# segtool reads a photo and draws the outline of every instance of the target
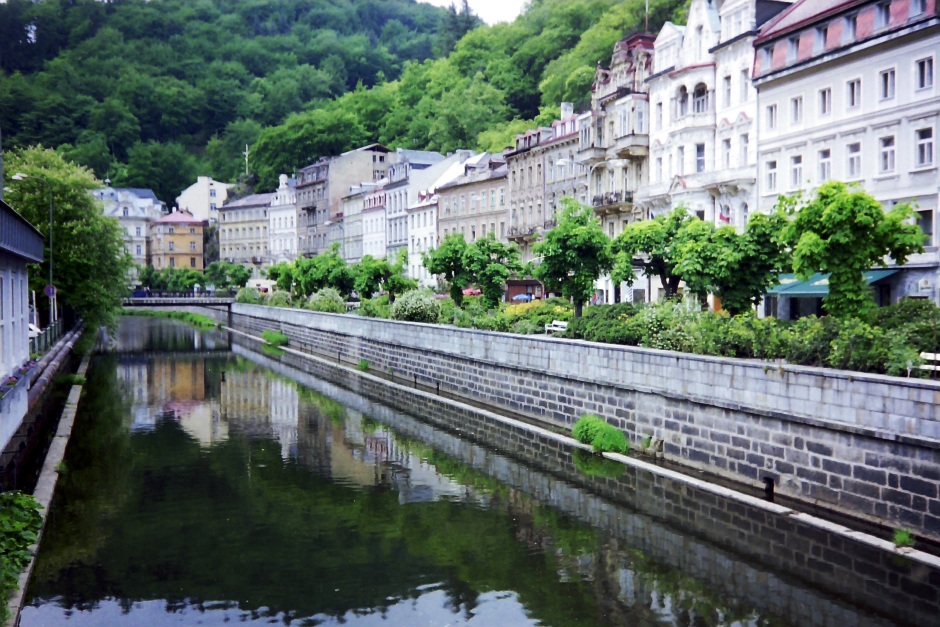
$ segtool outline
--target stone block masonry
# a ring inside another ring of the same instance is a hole
[[[735,360],[536,336],[525,336],[241,304],[232,304],[232,327],[257,335],[267,329],[284,331],[293,348],[338,358],[347,363],[368,362],[370,370],[416,383],[567,430],[583,413],[596,413],[625,431],[635,446],[648,435],[663,441],[666,457],[681,464],[759,486],[766,477],[773,480],[779,494],[894,527],[907,527],[919,535],[940,539],[940,382],[775,364],[753,360]]]

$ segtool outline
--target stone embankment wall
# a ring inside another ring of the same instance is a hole
[[[664,442],[665,457],[688,466],[755,485],[772,478],[778,493],[940,539],[940,382],[711,357],[535,336],[525,336],[241,304],[232,305],[232,327],[258,335],[266,328],[286,333],[292,347],[355,363],[365,359],[373,370],[567,429],[584,413],[596,413],[625,431],[635,446],[648,435]]]
[[[744,598],[766,617],[786,617],[790,623],[806,626],[856,625],[931,624],[940,613],[940,569],[902,559],[899,555],[814,524],[773,504],[732,498],[636,466],[624,465],[619,476],[590,475],[579,469],[569,444],[458,402],[398,385],[391,385],[366,373],[288,354],[275,359],[249,352],[258,348],[254,341],[235,337],[235,351],[393,428],[397,433],[427,443],[472,468],[604,531],[620,548],[636,549],[656,562],[697,581],[711,582],[710,594],[695,591],[696,603]],[[613,549],[589,576],[618,597],[604,611],[609,616],[649,599],[651,595],[632,595],[620,584],[624,578],[648,579],[650,574],[638,570],[638,562]],[[851,600],[850,606],[832,599]]]
[[[174,306],[171,310],[202,315],[211,318],[221,324],[229,324],[229,309],[226,305],[214,306],[204,305],[200,306],[195,304],[191,306]],[[124,309],[129,311],[138,310],[152,310],[159,311],[167,308],[161,307],[149,306],[135,306],[125,305]]]

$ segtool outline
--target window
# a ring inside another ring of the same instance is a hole
[[[802,155],[791,156],[790,162],[791,168],[791,178],[790,185],[791,189],[799,189],[802,183]]]
[[[777,118],[777,106],[774,104],[766,107],[766,124],[768,129],[772,130],[776,128]]]
[[[749,86],[749,82],[748,69],[743,69],[745,70],[741,70],[740,81],[740,96],[741,102],[745,102],[748,100],[749,92],[748,90]]]
[[[138,237],[142,235],[142,231],[140,226],[137,226],[135,230],[136,236],[138,236]]]
[[[657,130],[661,130],[663,127],[663,103],[658,101],[655,105],[656,119],[656,124]]]
[[[861,84],[860,79],[854,79],[847,82],[847,106],[850,108],[854,108],[859,106],[861,97]]]
[[[893,68],[879,73],[880,99],[890,99],[895,97],[895,71]]]
[[[793,36],[788,39],[787,60],[788,64],[796,61],[798,57],[800,37],[798,36]]]
[[[175,249],[175,242],[171,242],[173,241],[169,242],[169,249],[170,251],[174,251]]]
[[[693,94],[693,109],[694,113],[705,113],[708,108],[708,92],[706,86],[703,84],[698,84],[695,88]]]
[[[731,167],[731,139],[722,139],[722,159],[723,167],[727,169]]]
[[[911,0],[910,5],[910,16],[914,16],[923,14],[926,10],[926,0]]]
[[[168,227],[168,234],[174,234],[175,232],[175,228],[171,226],[172,227]]]
[[[843,43],[850,43],[856,38],[857,18],[857,13],[846,17],[845,16],[843,30]]]
[[[677,113],[678,117],[682,117],[686,115],[688,111],[688,94],[685,86],[681,86],[678,91],[676,96],[677,104]]]
[[[213,202],[214,203],[210,203],[210,210],[214,211],[217,210],[217,204]]]
[[[847,177],[851,179],[858,178],[861,176],[861,150],[860,143],[847,144]]]
[[[916,131],[916,166],[927,166],[933,164],[933,128],[924,128]]]
[[[881,137],[879,141],[880,147],[879,171],[882,173],[889,173],[895,171],[895,136]]]
[[[818,155],[819,167],[819,182],[821,183],[827,181],[831,178],[831,149],[824,149],[819,151]]]
[[[213,188],[209,190],[209,194],[210,198],[215,198],[216,196],[216,189]]]
[[[677,174],[682,175],[684,174],[684,147],[679,147],[677,151]]]
[[[927,89],[933,86],[933,57],[929,57],[916,61],[916,76],[915,83],[917,89]]]
[[[195,251],[196,249],[196,243],[195,241],[191,241],[190,244],[190,249],[191,251]]]
[[[705,143],[695,144],[696,154],[696,172],[705,172]]]
[[[731,76],[729,75],[723,78],[723,106],[729,107],[731,103]]]
[[[802,95],[791,99],[791,122],[795,124],[802,123],[803,105],[803,100]]]
[[[122,210],[122,213],[123,217],[128,217],[129,213],[129,209],[126,207],[125,206]]]
[[[169,260],[169,267],[175,267],[175,258],[173,257],[172,256]]]
[[[825,26],[817,27],[815,33],[814,52],[818,53],[826,50],[826,44],[828,37],[828,25]]]
[[[884,1],[878,3],[875,8],[876,28],[885,28],[889,26],[890,22],[891,5],[890,1]]]
[[[819,115],[828,115],[831,110],[832,99],[831,88],[824,88],[819,91]]]
[[[142,246],[140,245],[136,245],[136,253],[138,256],[142,255]]]
[[[196,233],[196,229],[194,228],[190,228],[189,231],[189,233],[194,235]]]
[[[740,137],[740,161],[739,165],[744,166],[748,164],[749,160],[748,154],[749,150],[749,134],[742,134]]]
[[[924,244],[928,246],[933,245],[933,235],[934,229],[933,210],[923,210],[917,212],[918,223],[923,233],[927,236],[927,240]]]
[[[777,163],[774,159],[773,161],[767,161],[765,165],[766,175],[767,191],[772,192],[776,191],[777,179]]]
[[[774,49],[773,44],[762,49],[762,69],[766,71],[770,69],[772,65]]]
[[[195,257],[191,257],[190,260],[190,266],[193,268],[197,267],[196,266],[196,259]]]
[[[656,178],[657,182],[664,180],[663,167],[663,161],[662,157],[656,157]]]

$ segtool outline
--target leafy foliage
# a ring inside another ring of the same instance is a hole
[[[263,304],[274,307],[290,307],[292,303],[290,292],[278,289],[275,290],[269,295],[264,298]]]
[[[590,414],[584,414],[575,424],[572,430],[573,437],[579,442],[592,445],[595,452],[601,452],[605,451],[623,453],[629,452],[629,444],[624,433],[598,416]]]
[[[392,319],[415,322],[435,323],[439,320],[441,306],[433,293],[427,290],[413,290],[404,294],[392,305],[390,313]]]
[[[451,299],[459,307],[463,300],[462,290],[470,283],[472,276],[465,262],[468,245],[462,233],[454,233],[445,237],[438,247],[423,254],[423,263],[430,274],[442,276],[448,285]]]
[[[0,492],[0,620],[6,622],[9,618],[8,601],[18,585],[18,578],[32,557],[29,547],[36,542],[42,525],[42,517],[39,512],[40,507],[33,496],[16,491]]]
[[[251,271],[241,265],[225,261],[214,261],[207,266],[204,272],[205,279],[208,283],[213,285],[218,289],[224,289],[231,286],[236,287],[243,287],[247,282],[251,275]]]
[[[631,223],[613,240],[611,247],[614,255],[613,280],[631,285],[636,278],[634,267],[641,267],[646,275],[659,277],[667,298],[677,294],[681,278],[677,268],[679,261],[679,249],[683,246],[693,246],[703,236],[701,222],[696,222],[685,207],[680,206],[667,213],[661,214],[652,219]]]
[[[288,343],[288,337],[283,332],[274,330],[264,330],[262,333],[262,339],[268,344],[275,347],[286,346]]]
[[[35,146],[7,153],[5,167],[8,172],[25,173],[29,178],[11,183],[5,200],[46,237],[46,249],[42,264],[29,266],[29,289],[41,294],[49,276],[50,250],[50,226],[52,230],[53,280],[58,291],[59,304],[72,309],[92,328],[103,325],[113,327],[128,285],[128,277],[134,263],[124,250],[123,231],[116,219],[105,217],[88,192],[101,185],[88,170],[65,160],[58,153]],[[52,221],[50,225],[50,193],[52,204]],[[40,307],[42,315],[48,307]]]
[[[467,269],[472,275],[476,284],[480,287],[485,305],[490,308],[498,306],[502,299],[504,286],[508,278],[522,269],[517,248],[513,245],[506,245],[496,239],[494,234],[490,233],[485,237],[479,239],[469,246],[465,253],[464,262]]]
[[[838,181],[829,181],[820,186],[814,198],[800,207],[800,198],[782,197],[779,207],[793,216],[784,235],[792,248],[794,272],[804,281],[817,272],[830,272],[828,294],[823,301],[827,312],[836,317],[845,318],[863,315],[875,307],[871,291],[863,277],[863,272],[875,265],[883,265],[885,256],[890,256],[898,265],[903,265],[909,255],[923,251],[924,235],[919,226],[912,223],[913,209],[906,203],[897,204],[887,211],[872,196],[857,188],[851,188]]]
[[[572,198],[563,198],[557,226],[549,231],[533,248],[536,255],[542,258],[541,263],[534,269],[534,274],[551,291],[560,291],[563,296],[572,300],[575,308],[575,317],[580,317],[584,302],[588,300],[593,292],[595,279],[610,270],[613,262],[608,239],[590,207],[580,205]]]
[[[259,304],[263,301],[259,290],[253,287],[243,287],[238,290],[235,298],[236,302],[248,304]]]
[[[339,292],[335,288],[325,287],[310,296],[305,304],[305,308],[314,311],[333,313],[346,313],[345,303]]]

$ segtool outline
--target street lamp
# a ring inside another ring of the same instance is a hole
[[[27,175],[23,173],[16,173],[11,177],[13,180],[20,181],[31,178],[40,182],[45,188],[49,197],[49,282],[44,291],[49,299],[49,323],[50,327],[54,321],[54,307],[55,289],[53,281],[53,195],[51,186],[46,179],[33,175]]]

